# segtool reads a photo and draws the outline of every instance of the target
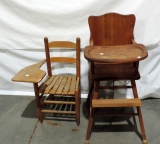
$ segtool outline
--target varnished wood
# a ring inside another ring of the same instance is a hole
[[[92,107],[101,107],[99,108],[106,107],[131,107],[135,106],[137,107],[142,106],[142,103],[140,99],[136,98],[134,99],[100,99],[96,100],[98,99],[93,99],[92,102]]]
[[[137,113],[135,112],[132,114],[127,114],[128,115],[137,115],[139,119],[140,127],[141,129],[143,142],[147,142],[146,138],[142,116],[140,108],[142,104],[141,100],[138,98],[138,94],[136,88],[135,80],[140,79],[140,75],[138,69],[139,65],[139,61],[144,59],[148,56],[147,51],[142,44],[137,44],[134,39],[134,34],[135,16],[132,14],[128,15],[124,15],[116,13],[108,13],[103,15],[97,16],[89,16],[88,20],[90,31],[90,42],[89,46],[85,47],[84,53],[84,57],[90,62],[90,69],[89,78],[90,88],[87,101],[90,107],[90,112],[87,131],[86,137],[86,141],[88,144],[90,139],[94,116],[98,114],[95,114],[95,110],[109,107],[137,107]],[[132,88],[134,96],[134,99],[115,99],[113,95],[112,99],[99,99],[99,89],[104,89],[104,88],[108,89],[123,88]],[[115,86],[113,83],[113,86],[101,86],[99,81],[109,81],[127,80],[131,80],[131,86]],[[105,113],[102,115],[113,116],[126,116],[126,114],[116,113]]]
[[[85,47],[84,54],[85,58],[90,61],[93,62],[99,62],[113,64],[111,63],[116,64],[127,63],[140,61],[144,59],[148,56],[147,50],[145,48],[142,44],[132,44],[130,45],[112,46],[89,46]]]
[[[72,63],[76,63],[76,59],[75,58],[61,57],[54,57],[50,58],[50,61],[53,62],[59,62]]]
[[[77,113],[74,111],[63,111],[49,110],[45,110],[45,109],[41,111],[44,113],[50,113],[63,114],[70,114],[75,115]]]
[[[39,91],[40,93],[49,94],[56,94],[71,95],[75,95],[75,90],[78,86],[75,85],[79,85],[79,80],[78,78],[77,80],[75,76],[59,75],[55,75],[50,77],[41,85],[41,87]]]
[[[90,16],[88,20],[89,25],[90,29],[90,41],[92,41],[93,45],[99,46],[122,45],[131,44],[131,40],[134,39],[133,30],[134,30],[135,20],[136,19],[134,15],[133,14],[127,15],[123,15],[115,13],[109,13],[99,16]]]
[[[63,48],[65,49],[68,48],[66,49],[70,48],[74,48],[75,50],[76,46],[76,43],[71,42],[67,41],[52,41],[54,42],[50,42],[48,46],[50,47],[48,48]],[[45,39],[46,39],[46,38],[45,37]]]
[[[12,81],[19,82],[23,82],[36,83],[40,82],[46,74],[47,73],[39,68],[47,61],[45,60],[42,61],[36,64],[30,65],[32,66],[28,66],[19,71],[12,79]]]
[[[30,66],[28,66],[24,68],[15,75],[12,79],[12,81],[23,82],[28,82],[33,83],[37,107],[38,117],[41,123],[42,121],[43,123],[43,113],[52,113],[66,115],[74,115],[77,125],[81,124],[80,123],[80,98],[81,100],[80,93],[80,59],[80,38],[76,38],[76,42],[66,41],[53,41],[49,42],[47,37],[45,37],[44,40],[46,58],[47,59],[40,62]],[[51,63],[64,63],[75,65],[75,75],[70,74],[62,75],[63,74],[54,75],[54,67],[52,70],[51,66]],[[51,47],[53,50],[62,49],[68,50],[70,49],[74,50],[76,54],[75,55],[74,57],[61,57],[63,56],[55,57],[50,57],[50,51]],[[40,69],[40,68],[45,62],[47,63],[47,75],[44,79],[46,72]],[[42,78],[44,80],[41,82]],[[53,70],[53,75],[52,73]]]
[[[46,103],[53,104],[75,104],[75,102],[71,102],[61,101],[56,101],[48,100],[44,100],[43,103],[44,103],[48,104]]]
[[[67,106],[72,107],[73,104],[74,106],[74,112],[73,110],[69,111],[58,109],[60,110],[52,110],[44,108],[42,110],[43,113],[70,114],[76,115],[75,116],[77,125],[79,125],[80,121],[80,72],[80,38],[76,38],[76,42],[64,41],[51,41],[49,42],[47,37],[44,38],[47,66],[48,72],[48,76],[44,82],[40,85],[39,93],[42,94],[48,94],[51,96],[49,97],[40,103],[47,105],[61,105],[60,107],[62,107],[62,105],[69,105]],[[54,69],[55,68],[51,69],[51,63],[55,63],[53,62],[60,63],[68,63],[75,64],[76,75],[54,75]],[[54,49],[65,49],[65,50],[69,49],[73,49],[76,51],[76,55],[73,57],[64,57],[60,56],[50,57],[50,48],[51,50],[52,48],[54,53]],[[67,98],[63,98],[64,96],[72,99],[69,102]],[[59,97],[61,100],[54,99],[55,96]],[[53,96],[53,99],[49,99],[52,98]]]

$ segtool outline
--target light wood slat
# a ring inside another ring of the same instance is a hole
[[[42,89],[42,88],[47,80],[48,80],[50,76],[46,76],[45,80],[40,84],[39,89],[39,90]]]
[[[53,87],[49,92],[49,94],[55,94],[57,89],[58,89],[59,85],[60,85],[63,78],[62,76],[58,76],[57,75],[58,79]]]
[[[70,89],[71,80],[71,76],[67,76],[67,81],[65,86],[62,92],[62,94],[68,94],[69,89]]]
[[[65,101],[56,101],[48,100],[44,100],[43,104],[44,103],[49,104],[75,104],[75,102]]]
[[[39,92],[42,93],[43,93],[44,89],[45,91],[45,87],[44,87],[46,82],[47,82],[50,77],[51,76],[47,76],[45,80],[43,81],[39,87]]]
[[[72,42],[64,41],[54,41],[52,42],[51,42],[48,44],[49,48],[61,48],[59,47],[68,48],[76,48],[76,44]]]
[[[54,62],[59,62],[72,63],[76,63],[76,59],[71,57],[53,57],[49,59],[51,60],[49,61]]]
[[[54,76],[49,77],[46,81],[45,81],[43,85],[40,89],[39,91],[40,93],[44,93],[44,90],[49,86],[52,81],[53,78],[54,80]]]
[[[75,94],[76,81],[76,76],[72,76],[72,79],[69,92],[67,93],[71,95]]]
[[[79,77],[77,77],[76,86],[76,92],[79,88]]]
[[[67,80],[67,76],[63,76],[63,81],[62,79],[61,83],[56,92],[56,94],[61,94],[63,89],[65,86]]]
[[[142,103],[140,99],[139,98],[135,98],[133,99],[93,99],[92,102],[92,107],[129,107],[138,106],[136,107],[142,106]]]
[[[43,110],[41,111],[47,113],[51,113],[64,114],[73,114],[73,115],[77,113],[74,111],[65,111],[51,110]]]
[[[49,86],[45,89],[44,93],[46,94],[50,93],[49,92],[55,84],[57,82],[58,78],[58,76],[54,76],[54,80],[53,78],[51,83],[49,84],[51,85],[47,85]]]

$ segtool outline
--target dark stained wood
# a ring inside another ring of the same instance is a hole
[[[87,131],[86,136],[86,144],[89,143],[93,123],[93,119],[95,115],[95,110],[97,109],[111,107],[137,107],[137,114],[135,111],[133,114],[138,116],[142,135],[142,139],[143,143],[147,142],[141,111],[140,107],[141,107],[142,103],[138,96],[135,81],[136,80],[140,79],[140,75],[138,69],[139,61],[144,59],[148,56],[147,51],[142,44],[137,44],[134,39],[134,34],[135,16],[132,14],[128,15],[124,15],[116,13],[108,13],[103,15],[97,16],[89,16],[88,20],[90,31],[90,44],[85,48],[84,52],[84,56],[90,63],[90,69],[89,78],[90,88],[87,101],[90,107],[90,111]],[[113,89],[116,88],[132,88],[134,96],[134,99],[115,99],[113,94],[112,99],[99,99],[99,89],[103,89],[105,88]],[[113,82],[120,80],[131,80],[131,86],[121,85],[123,86],[115,86]],[[100,81],[112,81],[113,85],[108,87],[106,86],[101,86]],[[103,115],[114,116],[124,116],[127,114],[116,113],[110,114],[106,113]]]
[[[111,63],[116,64],[124,63],[135,62],[145,59],[148,55],[147,51],[143,45],[139,44],[130,44],[132,45],[115,46],[89,46],[85,47],[84,54],[85,58],[90,61],[93,62]]]
[[[93,43],[93,45],[103,46],[118,45],[122,45],[131,44],[131,40],[134,39],[133,31],[134,29],[135,21],[135,17],[133,14],[129,15],[123,15],[115,13],[109,13],[99,16],[90,16],[88,20],[90,29],[90,41],[94,42]]]

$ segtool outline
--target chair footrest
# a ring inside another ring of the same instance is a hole
[[[97,108],[95,107],[99,108],[98,107],[100,108],[103,107],[101,108],[106,107],[131,107],[135,106],[138,107],[142,106],[142,103],[140,99],[139,98],[135,98],[133,99],[93,99],[92,102],[92,107]]]

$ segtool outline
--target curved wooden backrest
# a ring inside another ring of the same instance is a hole
[[[88,19],[90,30],[90,41],[91,45],[102,45],[100,46],[108,45],[106,46],[115,45],[120,45],[131,44],[131,40],[134,39],[134,35],[133,33],[135,22],[135,17],[133,14],[127,15],[123,15],[115,13],[109,13],[99,16],[90,16]]]

